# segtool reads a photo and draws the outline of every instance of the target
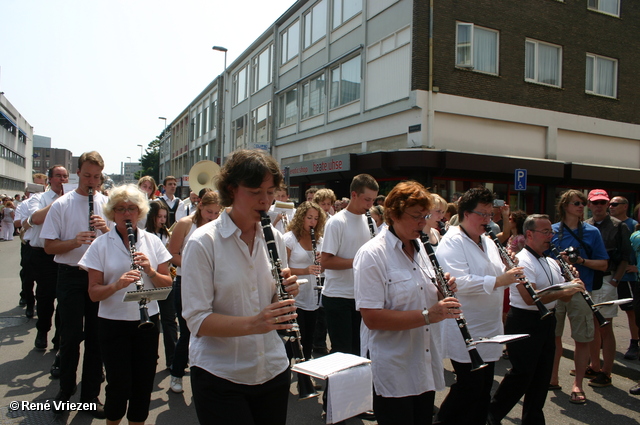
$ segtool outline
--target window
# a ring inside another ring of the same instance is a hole
[[[562,51],[561,47],[533,40],[526,40],[525,45],[525,80],[529,81],[561,87],[561,71]]]
[[[302,119],[304,119],[324,113],[326,100],[325,89],[325,76],[323,74],[302,84]]]
[[[361,79],[360,75],[361,61],[361,57],[358,56],[350,60],[331,70],[331,90],[330,107],[334,108],[359,99],[360,97],[360,91]]]
[[[327,0],[322,0],[316,4],[304,18],[304,49],[312,45],[325,36],[326,32],[327,2]]]
[[[296,21],[284,31],[281,35],[281,64],[285,64],[298,55],[299,51],[299,21]]]
[[[233,121],[232,126],[233,133],[232,138],[234,145],[234,149],[245,148],[247,133],[246,135],[247,125],[247,119],[246,115],[244,115]]]
[[[586,61],[586,80],[585,89],[587,93],[595,94],[612,97],[616,97],[617,91],[617,60],[591,54],[587,54]]]
[[[273,45],[270,45],[257,56],[253,58],[252,62],[253,74],[253,93],[267,86],[272,81],[272,75],[271,58],[273,49]]]
[[[620,16],[619,10],[620,6],[620,0],[588,0],[588,8],[591,9],[600,11],[611,15]]]
[[[295,88],[283,94],[279,98],[279,108],[278,112],[279,122],[279,127],[284,127],[295,123],[297,119],[297,89]]]
[[[38,160],[34,160],[33,167],[36,168],[40,168],[40,161]]]
[[[268,145],[270,141],[271,117],[271,103],[269,102],[255,109],[251,113],[251,125],[252,123],[251,141],[254,145],[258,145],[262,148],[268,149]]]
[[[205,107],[202,114],[202,134],[206,134],[209,130],[209,117],[210,119],[209,112],[209,108]]]
[[[240,103],[247,98],[247,76],[248,66],[246,65],[239,71],[233,75],[232,82],[232,86],[233,98],[234,104]]]
[[[490,29],[478,27],[472,24],[466,23],[457,23],[456,56],[456,66],[473,69],[477,71],[498,74],[498,32]]]
[[[199,138],[202,135],[201,130],[201,124],[202,112],[198,113],[196,117],[195,129],[196,135],[195,133],[195,138]]]
[[[209,109],[210,113],[209,124],[209,131],[213,130],[217,127],[216,123],[217,109],[217,100],[214,100],[211,104],[210,108]]]
[[[338,27],[360,12],[361,12],[362,8],[362,0],[334,0],[333,17],[333,24],[332,28],[334,29]]]

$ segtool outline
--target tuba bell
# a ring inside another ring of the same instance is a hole
[[[217,178],[220,171],[220,166],[215,162],[208,160],[202,160],[193,165],[189,172],[189,184],[190,188],[193,192],[198,193],[204,188],[208,188],[213,190],[217,190]]]

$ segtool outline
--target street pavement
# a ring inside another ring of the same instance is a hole
[[[59,382],[50,378],[49,370],[55,355],[50,346],[46,352],[33,350],[36,319],[26,319],[23,307],[18,306],[20,288],[19,271],[19,242],[17,238],[12,241],[0,241],[0,287],[2,295],[0,299],[0,425],[16,425],[63,424],[84,425],[104,423],[104,421],[95,419],[87,412],[75,411],[56,417],[51,411],[15,410],[10,408],[11,402],[45,402],[54,398],[59,388]],[[630,425],[640,423],[640,396],[632,396],[627,391],[640,377],[640,361],[630,361],[622,359],[630,341],[626,314],[621,311],[613,324],[617,342],[617,352],[613,375],[613,386],[605,388],[592,388],[585,384],[584,388],[588,402],[584,405],[569,404],[570,389],[573,377],[568,374],[573,367],[573,341],[567,336],[571,333],[566,328],[563,340],[564,355],[560,367],[560,379],[561,391],[550,392],[545,407],[547,425],[600,424]],[[197,424],[188,374],[184,378],[184,394],[174,394],[169,389],[170,374],[165,368],[164,353],[160,342],[158,365],[147,424],[169,425],[178,424]],[[319,398],[297,401],[296,384],[292,382],[287,425],[323,425],[321,402]],[[506,425],[520,423],[522,402],[501,422]],[[495,389],[510,364],[508,360],[500,360],[496,366]],[[448,360],[445,364],[445,376],[448,386],[455,380]],[[351,417],[346,421],[348,425],[371,425],[376,423]],[[445,398],[447,390],[436,394],[436,406]],[[77,393],[70,401],[78,402],[80,397]],[[100,398],[104,402],[104,384]]]

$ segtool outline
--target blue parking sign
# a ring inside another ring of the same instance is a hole
[[[517,191],[526,191],[527,187],[527,170],[525,169],[516,169],[515,172],[515,183],[514,183],[516,192]]]

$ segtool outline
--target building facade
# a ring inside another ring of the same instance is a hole
[[[63,165],[70,173],[74,173],[77,169],[77,164],[72,164],[72,152],[68,150],[48,147],[33,147],[33,172],[47,174],[49,169],[55,165]]]
[[[0,193],[13,197],[17,194],[23,195],[27,184],[32,182],[32,170],[33,138],[33,128],[4,95],[4,93],[0,93]]]
[[[295,4],[227,68],[222,77],[225,90],[219,113],[222,157],[241,147],[268,149],[289,173],[293,197],[310,186],[333,188],[338,196],[348,196],[348,185],[354,174],[370,173],[380,181],[382,194],[402,179],[417,179],[447,199],[479,183],[493,189],[498,196],[525,210],[552,213],[557,194],[568,187],[583,188],[603,187],[636,203],[640,170],[640,90],[635,71],[640,63],[640,50],[631,48],[640,35],[640,3],[629,0],[531,0],[525,3],[502,0],[415,1],[409,0],[301,0]],[[189,154],[200,158],[194,139],[190,136]],[[515,170],[525,170],[527,182],[515,181]],[[186,109],[194,111],[196,101]]]

